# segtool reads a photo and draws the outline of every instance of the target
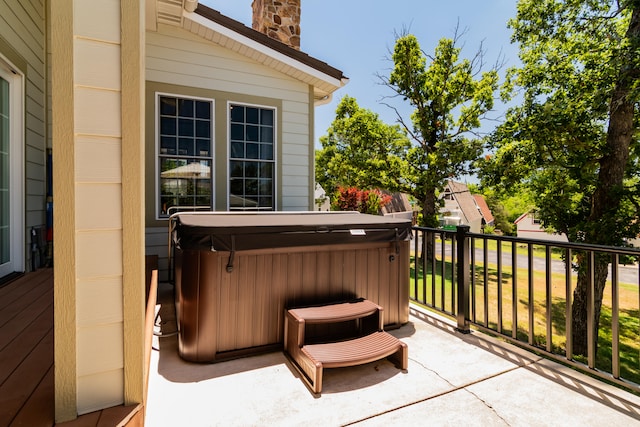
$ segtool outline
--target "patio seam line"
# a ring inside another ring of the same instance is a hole
[[[476,398],[495,413],[501,419],[502,419],[493,408],[471,391],[466,388],[514,371],[520,369],[526,368],[528,365],[538,363],[534,361],[515,366],[492,375],[475,380],[460,386],[456,386],[452,383],[421,363],[415,360],[410,358],[411,361],[414,362],[425,369],[433,373],[440,378],[453,387],[451,390],[447,390],[400,406],[390,409],[344,424],[342,426],[352,426],[367,420],[371,419],[425,402],[437,398],[447,395],[460,390],[465,390]]]

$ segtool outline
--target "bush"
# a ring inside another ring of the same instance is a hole
[[[361,190],[354,187],[344,188],[346,187],[339,187],[337,196],[332,203],[333,210],[350,211],[357,211],[362,213],[375,214],[379,214],[381,208],[390,202],[393,197],[383,194],[379,189],[367,190]]]

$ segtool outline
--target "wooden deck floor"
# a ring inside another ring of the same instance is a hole
[[[53,320],[53,269],[42,269],[32,273],[25,274],[0,288],[0,427],[10,426],[49,427],[56,425],[54,421],[54,351]],[[125,407],[121,406],[85,415],[71,422],[59,424],[56,426],[115,426],[127,418],[135,407]]]

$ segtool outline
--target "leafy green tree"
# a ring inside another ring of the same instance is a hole
[[[353,187],[364,190],[377,188],[392,191],[399,191],[405,189],[404,178],[407,167],[403,157],[409,145],[405,132],[397,125],[388,125],[379,119],[378,115],[369,110],[359,107],[354,97],[345,96],[338,105],[335,119],[328,130],[328,134],[320,138],[322,149],[316,151],[315,178],[332,200],[336,198],[340,187]]]
[[[439,41],[434,56],[428,58],[422,50],[415,36],[409,34],[399,37],[396,41],[392,56],[394,67],[389,77],[380,76],[383,82],[414,108],[409,125],[398,112],[398,119],[409,135],[412,143],[405,156],[409,165],[405,177],[408,192],[422,205],[422,226],[437,227],[440,204],[438,197],[449,179],[469,171],[470,162],[476,159],[482,152],[482,140],[474,133],[480,126],[480,119],[493,108],[494,94],[498,87],[498,75],[496,69],[481,73],[483,52],[481,48],[472,60],[460,58],[461,49],[456,46],[457,36],[452,39],[444,38]]]
[[[565,233],[571,241],[620,246],[626,238],[638,234],[640,197],[638,183],[638,138],[637,115],[640,39],[640,1],[574,0],[519,0],[516,18],[508,23],[514,31],[512,40],[519,43],[522,66],[509,71],[504,94],[509,97],[517,89],[523,103],[508,112],[505,123],[498,128],[493,136],[495,155],[483,165],[483,184],[507,187],[521,182],[535,195],[540,219],[543,225]],[[589,281],[588,258],[578,252],[576,262],[578,271],[572,309],[573,354],[587,355],[587,298]],[[594,267],[595,296],[594,331],[596,338],[609,258],[597,256]]]

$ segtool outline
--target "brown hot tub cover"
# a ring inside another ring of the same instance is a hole
[[[226,251],[231,252],[246,250],[275,248],[372,242],[390,242],[410,239],[412,225],[410,220],[383,216],[362,214],[355,212],[334,212],[274,213],[180,213],[173,217],[174,222],[172,236],[174,247],[183,250]]]

